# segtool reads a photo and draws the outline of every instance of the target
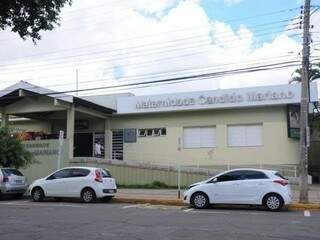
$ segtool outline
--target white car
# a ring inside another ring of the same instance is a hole
[[[112,178],[110,172],[105,169],[89,167],[67,167],[54,172],[47,177],[36,180],[29,186],[28,191],[34,201],[42,201],[46,197],[53,197],[57,198],[62,197],[74,197],[81,198],[86,203],[94,202],[98,198],[103,198],[109,200],[116,195],[117,189],[116,183],[114,178]]]
[[[235,204],[258,205],[263,205],[268,209],[273,211],[280,210],[285,205],[290,203],[292,198],[291,189],[288,180],[281,176],[278,172],[270,170],[252,169],[235,169],[221,173],[205,181],[196,183],[189,186],[184,193],[184,202],[190,204],[194,207],[199,209],[208,207],[211,204]]]

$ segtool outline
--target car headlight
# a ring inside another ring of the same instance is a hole
[[[198,185],[199,184],[194,184],[189,186],[185,189],[188,190]]]

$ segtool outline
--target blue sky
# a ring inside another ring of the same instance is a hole
[[[285,29],[285,24],[278,21],[294,18],[300,14],[300,10],[288,11],[293,8],[299,8],[302,0],[116,0],[111,2],[103,0],[76,0],[72,5],[63,9],[61,16],[61,26],[51,31],[42,34],[42,40],[35,45],[29,40],[23,41],[14,33],[5,30],[0,33],[0,41],[3,47],[0,58],[0,89],[21,80],[55,90],[61,91],[75,89],[75,71],[79,72],[79,88],[93,88],[133,82],[147,81],[172,77],[240,68],[277,62],[300,61],[301,36],[292,37]],[[166,93],[171,92],[210,89],[268,85],[288,83],[296,66],[285,68],[247,74],[233,75],[179,84],[146,88],[126,89],[122,91],[131,91],[137,94]],[[311,19],[316,28],[311,31],[320,32],[320,10]],[[313,34],[314,40],[320,44],[320,34]],[[94,94],[113,92],[101,89]],[[256,27],[251,27],[271,22],[275,24]],[[320,4],[320,0],[312,0],[313,5]],[[282,10],[287,10],[277,14],[265,15]],[[320,51],[311,51],[315,56]]]
[[[270,15],[264,15],[266,14],[289,9],[293,9],[301,6],[301,1],[293,0],[270,0],[266,1],[258,0],[245,0],[238,3],[232,4],[226,4],[227,1],[217,0],[201,0],[200,4],[202,6],[210,20],[212,21],[216,20],[224,22],[230,25],[233,29],[237,29],[241,25],[245,25],[253,32],[255,32],[255,28],[250,28],[250,26],[255,26],[261,24],[267,23],[271,21],[277,21],[284,20],[296,17],[300,13],[299,9],[291,11],[286,11]],[[271,41],[270,35],[268,36],[263,36],[257,38],[263,41]],[[278,27],[277,30],[283,30],[284,27],[280,28]],[[265,16],[254,17],[252,16],[263,15]],[[276,26],[284,25],[282,24],[277,24]]]

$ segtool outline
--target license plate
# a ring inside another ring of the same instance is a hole
[[[20,184],[22,183],[22,180],[16,180],[15,183]]]
[[[111,189],[112,190],[109,190],[110,193],[114,193],[115,191]]]

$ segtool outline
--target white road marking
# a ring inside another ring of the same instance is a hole
[[[309,210],[305,210],[304,213],[305,218],[306,217],[310,217],[311,215],[310,211]]]
[[[130,205],[124,206],[121,208],[125,209],[132,208],[136,208],[140,205],[136,204],[134,205]]]
[[[190,209],[184,209],[183,212],[189,212],[195,210],[192,208],[188,208]]]

